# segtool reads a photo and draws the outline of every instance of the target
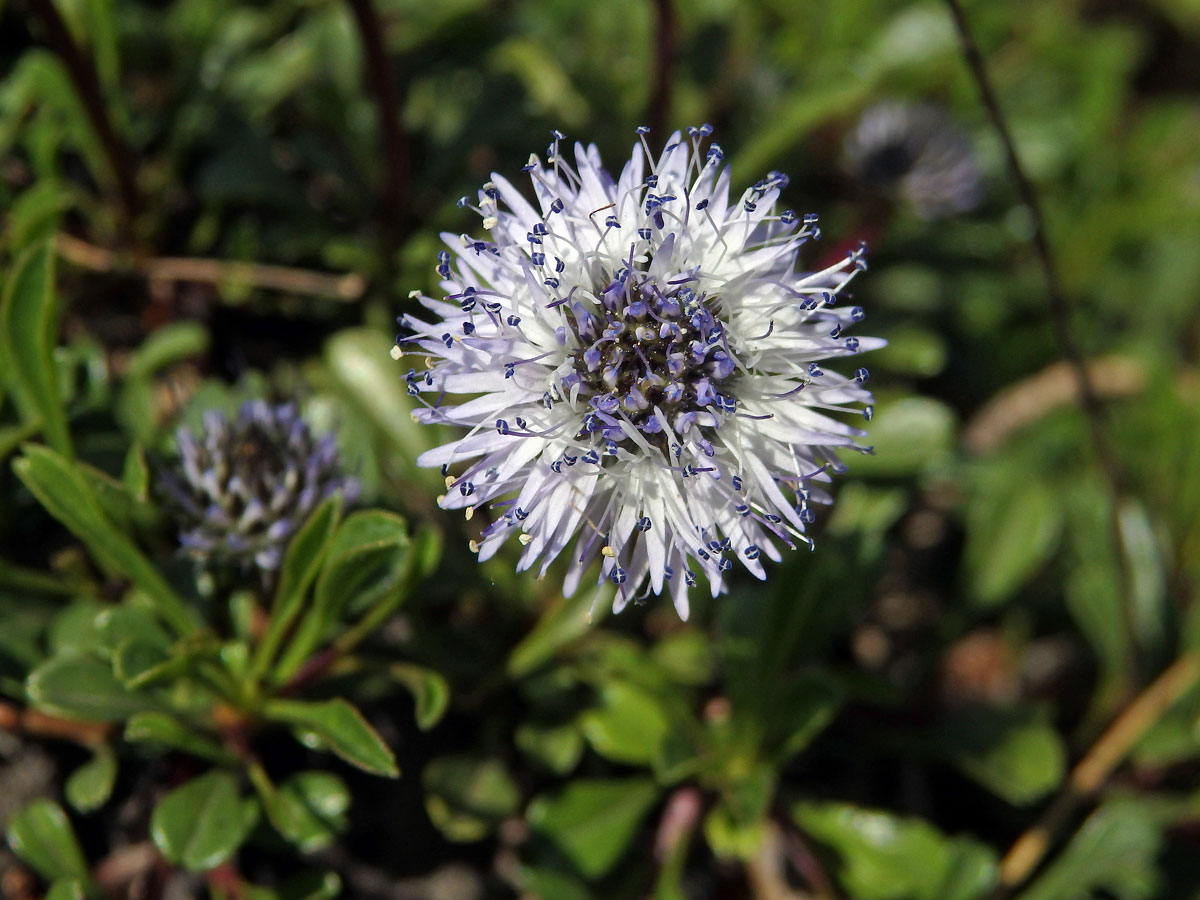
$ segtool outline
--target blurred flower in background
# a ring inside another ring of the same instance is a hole
[[[978,205],[981,195],[980,173],[971,143],[967,135],[953,123],[943,108],[930,104],[916,105],[891,101],[877,104],[864,111],[844,142],[844,163],[847,170],[866,189],[896,196],[923,219],[932,220],[964,213]]]
[[[409,371],[410,393],[436,397],[416,417],[470,428],[467,436],[422,455],[421,464],[442,466],[448,489],[440,504],[472,513],[481,505],[503,510],[474,545],[483,561],[515,534],[525,547],[518,568],[546,567],[575,539],[564,590],[573,594],[590,562],[601,556],[600,579],[616,585],[615,607],[669,589],[680,616],[688,616],[688,590],[701,572],[716,596],[736,563],[765,579],[761,556],[780,560],[778,545],[811,544],[803,532],[814,517],[808,503],[830,499],[815,484],[841,468],[833,448],[856,448],[861,431],[824,414],[870,403],[864,368],[849,377],[822,369],[820,360],[852,356],[883,344],[877,339],[848,337],[843,332],[864,317],[861,307],[835,308],[838,293],[865,264],[861,247],[821,272],[796,272],[798,249],[819,234],[815,216],[775,208],[788,177],[774,172],[731,201],[729,177],[719,145],[704,146],[711,127],[674,134],[656,161],[642,137],[617,180],[604,169],[595,146],[576,145],[570,161],[556,131],[545,164],[533,155],[527,166],[540,211],[499,175],[483,187],[477,208],[492,239],[449,238],[457,263],[443,250],[438,268],[447,299],[420,298],[439,318],[432,323],[400,317],[416,334],[410,341],[431,357],[432,370]],[[445,403],[445,394],[482,394],[459,405]],[[449,475],[450,466],[469,460],[462,474]]]
[[[342,474],[337,444],[332,433],[316,436],[292,404],[270,405],[260,400],[244,404],[233,422],[217,411],[206,411],[199,435],[182,426],[175,435],[180,455],[177,465],[160,472],[160,488],[179,524],[181,549],[198,562],[229,565],[271,572],[278,568],[288,541],[319,503],[339,490],[348,498],[357,492],[356,482]]]

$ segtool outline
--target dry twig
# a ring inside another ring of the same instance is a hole
[[[366,280],[357,273],[336,275],[274,265],[200,258],[170,257],[133,258],[124,256],[60,232],[56,237],[56,249],[63,258],[79,267],[99,272],[132,272],[153,281],[206,283],[218,286],[241,286],[298,294],[330,297],[346,302],[358,300],[366,291]]]
[[[1058,832],[1080,805],[1099,790],[1141,737],[1171,706],[1200,681],[1200,655],[1190,652],[1181,656],[1153,682],[1127,705],[1073,769],[1063,789],[1034,825],[1018,838],[1001,861],[999,884],[991,900],[1002,900],[1023,884],[1046,856]]]
[[[997,449],[1015,433],[1036,422],[1055,410],[1079,402],[1080,383],[1075,371],[1069,364],[1060,361],[1000,391],[981,408],[966,426],[963,436],[964,446],[973,453],[984,454]],[[1139,393],[1146,386],[1147,374],[1140,361],[1130,357],[1112,355],[1089,361],[1087,367],[1092,388],[1103,398],[1127,397]]]
[[[56,717],[36,710],[26,709],[7,702],[0,702],[0,730],[41,738],[68,741],[90,748],[103,744],[113,732],[113,726],[109,723],[80,721]]]

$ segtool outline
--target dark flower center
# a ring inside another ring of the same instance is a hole
[[[600,296],[602,304],[598,313],[575,303],[571,309],[582,346],[572,354],[573,372],[564,379],[562,387],[568,391],[578,384],[589,405],[577,438],[596,435],[613,444],[630,446],[634,443],[622,425],[623,419],[658,445],[665,425],[677,433],[686,432],[695,424],[704,429],[716,428],[715,412],[733,412],[737,403],[724,389],[735,376],[736,366],[728,344],[723,323],[712,313],[713,298],[697,293],[686,284],[661,286],[649,277],[635,285],[627,269],[622,269]]]
[[[889,185],[906,175],[913,167],[916,160],[916,154],[909,140],[898,140],[879,147],[867,157],[862,166],[862,179],[869,184],[883,186]]]

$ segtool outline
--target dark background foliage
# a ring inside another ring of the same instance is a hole
[[[15,898],[90,896],[700,898],[910,900],[1200,899],[1200,662],[1195,597],[1200,571],[1200,252],[1200,6],[1190,0],[968,2],[964,13],[997,95],[989,110],[948,4],[942,2],[718,0],[345,0],[0,0],[0,457],[0,814],[13,852],[0,853],[0,891]],[[478,566],[467,550],[468,526],[435,508],[441,477],[413,463],[440,435],[416,425],[389,345],[410,290],[435,291],[439,235],[479,229],[457,202],[498,170],[512,178],[555,128],[597,146],[616,169],[645,123],[659,143],[675,128],[710,121],[743,187],[775,168],[791,175],[787,204],[820,213],[824,237],[803,262],[812,267],[866,238],[872,268],[853,284],[869,332],[890,341],[871,357],[874,456],[855,457],[816,527],[816,552],[790,554],[763,585],[744,577],[681,624],[666,601],[590,616],[591,591],[564,601],[557,576],[514,575],[511,555]],[[314,513],[278,583],[192,568],[151,490],[155,466],[170,464],[175,427],[251,398],[297,402],[316,431],[332,430],[361,488],[351,514]],[[845,148],[862,115],[884,102],[931,110],[973,161],[978,203],[931,218],[907,175],[923,162],[911,146],[866,169]]]

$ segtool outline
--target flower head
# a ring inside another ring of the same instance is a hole
[[[198,561],[228,564],[270,572],[279,568],[288,540],[322,501],[337,491],[354,494],[356,483],[341,474],[337,445],[331,433],[317,438],[292,404],[273,406],[256,400],[245,404],[232,422],[218,411],[206,411],[199,435],[182,426],[175,435],[180,455],[177,467],[161,472],[160,487],[179,524],[181,549]]]
[[[461,426],[467,434],[418,458],[421,464],[441,466],[448,485],[441,506],[493,513],[474,546],[483,560],[514,535],[524,547],[518,567],[544,570],[573,542],[564,590],[572,594],[591,562],[600,557],[600,579],[616,585],[616,610],[633,598],[669,590],[681,617],[688,614],[688,589],[703,576],[715,597],[736,564],[764,579],[763,557],[779,560],[779,547],[806,543],[811,502],[828,500],[815,485],[840,468],[834,449],[855,446],[858,430],[825,414],[870,401],[864,368],[847,377],[822,368],[821,360],[855,355],[883,342],[844,334],[863,310],[836,305],[838,294],[865,263],[861,247],[821,272],[795,272],[798,248],[818,234],[815,217],[775,208],[787,177],[775,172],[734,199],[719,145],[704,146],[710,126],[674,135],[656,160],[645,145],[645,128],[618,178],[604,170],[596,147],[576,144],[570,161],[557,131],[543,163],[535,154],[526,164],[537,206],[498,174],[481,190],[477,206],[487,238],[448,236],[438,267],[445,299],[419,298],[436,321],[400,317],[413,336],[399,339],[392,355],[401,359],[413,344],[428,356],[427,367],[408,371],[409,392],[423,401],[417,421]]]
[[[940,107],[927,104],[914,106],[897,102],[883,102],[865,110],[844,143],[845,166],[857,179],[870,188],[896,193],[923,219],[936,219],[967,212],[978,204],[981,191],[980,172],[969,140]]]

